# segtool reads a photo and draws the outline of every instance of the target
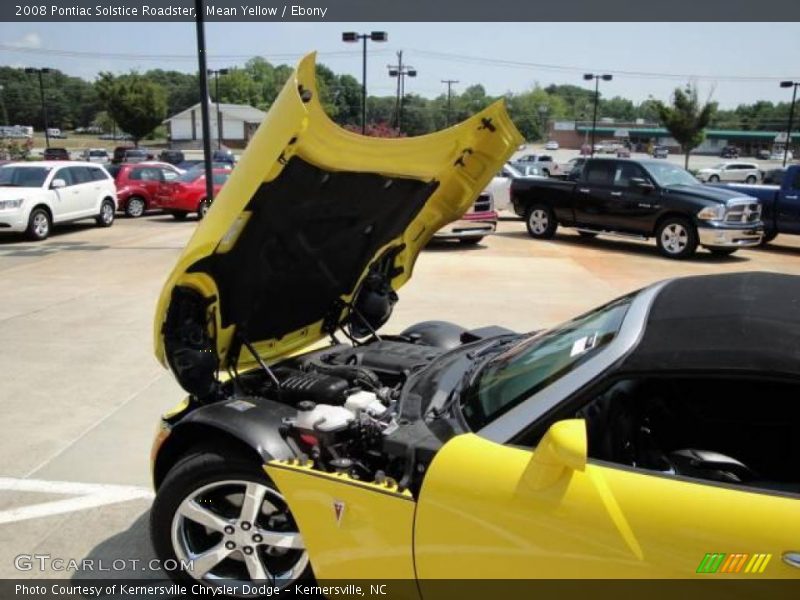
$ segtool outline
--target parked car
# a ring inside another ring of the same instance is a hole
[[[777,161],[784,161],[784,150],[774,150],[770,155],[770,160]],[[793,152],[790,149],[786,154],[785,158],[789,161],[793,160],[794,158]]]
[[[8,163],[0,168],[0,231],[25,232],[31,240],[44,240],[49,236],[53,225],[85,219],[94,218],[99,226],[107,227],[113,224],[116,207],[116,192],[113,180],[102,166],[86,162],[45,161]]]
[[[769,179],[778,185],[739,185],[721,186],[736,192],[757,198],[762,206],[762,220],[764,224],[764,233],[762,243],[766,244],[775,239],[778,234],[800,235],[800,165],[790,165],[785,169],[779,169],[769,172]]]
[[[728,145],[721,150],[720,155],[723,158],[734,159],[738,159],[740,154],[739,150],[736,146]]]
[[[210,209],[211,203],[207,196],[205,171],[198,169],[193,169],[182,174],[173,181],[167,185],[165,196],[161,200],[161,207],[176,219],[181,220],[185,219],[189,213],[197,213],[198,219],[202,220]],[[231,175],[231,171],[227,169],[213,169],[213,192],[215,197]]]
[[[757,183],[761,176],[761,171],[759,166],[755,163],[743,162],[723,162],[710,167],[698,170],[696,176],[700,181],[714,183],[721,182],[745,182],[751,184]]]
[[[204,170],[204,161],[201,159],[192,159],[188,160],[185,160],[174,166],[183,173],[195,169]],[[233,170],[233,164],[229,162],[212,162],[212,169],[218,169]]]
[[[541,167],[534,163],[528,163],[510,162],[505,165],[501,171],[502,175],[509,179],[520,177],[546,177],[543,172]],[[510,209],[510,198],[508,207]],[[561,167],[559,167],[559,172],[561,171]]]
[[[656,159],[667,159],[669,155],[669,151],[668,146],[658,145],[653,147],[652,157]]]
[[[616,157],[619,158],[630,158],[631,156],[631,152],[629,148],[625,146],[620,146],[616,151]]]
[[[250,145],[262,157],[278,157],[291,132],[300,131],[289,160],[246,161],[255,172],[235,172],[215,207],[187,244],[163,288],[154,319],[156,356],[185,390],[185,399],[162,418],[150,454],[156,495],[149,515],[152,545],[161,564],[186,565],[169,575],[241,596],[257,582],[286,589],[312,574],[319,582],[383,577],[409,581],[411,598],[436,579],[496,581],[521,578],[709,578],[698,566],[709,553],[746,551],[794,557],[800,526],[797,424],[800,420],[798,277],[778,274],[736,273],[678,279],[647,286],[544,332],[521,334],[498,326],[472,329],[447,322],[420,322],[395,335],[378,333],[391,317],[399,287],[412,277],[416,257],[434,231],[469,207],[485,181],[463,176],[447,149],[470,147],[462,162],[474,173],[495,174],[519,138],[502,106],[492,105],[462,126],[415,139],[365,141],[330,126],[315,95],[304,103],[295,86],[286,86]],[[796,578],[793,562],[775,558],[764,577]],[[313,61],[306,59],[292,81],[313,90]],[[476,267],[463,260],[464,278],[474,277]],[[453,302],[452,290],[442,290],[442,298]],[[482,120],[496,128],[477,131]]]
[[[560,168],[562,178],[571,179],[576,179],[580,174],[587,159],[583,157],[576,157],[571,159]]]
[[[459,219],[443,226],[434,235],[434,239],[445,240],[457,240],[463,244],[475,245],[481,242],[484,237],[495,232],[498,219],[498,215],[495,209],[492,191],[488,189],[483,191],[470,209]],[[506,195],[510,186],[510,180],[505,179],[493,187],[495,191],[502,194],[504,185]]]
[[[82,154],[82,158],[84,161],[100,163],[106,163],[110,162],[111,157],[106,149],[100,148],[91,148],[89,149],[85,149]]]
[[[70,157],[69,153],[66,148],[54,147],[48,147],[43,152],[43,159],[46,161],[69,161]]]
[[[58,128],[49,128],[45,131],[47,131],[47,136],[50,138],[62,139],[66,139],[68,137]]]
[[[181,173],[173,166],[167,163],[159,162],[140,162],[138,163],[125,163],[110,166],[109,171],[114,178],[118,197],[118,210],[124,212],[128,217],[135,218],[142,216],[146,211],[161,208],[163,200],[173,192],[170,183],[176,181]]]
[[[533,164],[541,169],[542,174],[547,177],[558,175],[560,172],[560,168],[551,155],[533,154],[527,154],[515,160],[513,164]]]
[[[227,163],[234,167],[236,162],[236,158],[232,151],[227,149],[220,149],[212,152],[212,162],[223,163]]]
[[[757,199],[732,189],[720,189],[702,184],[688,172],[678,166],[653,160],[601,159],[587,159],[576,181],[548,180],[513,180],[512,185],[512,202],[516,213],[525,218],[529,234],[536,239],[552,239],[559,225],[577,229],[582,236],[591,237],[601,234],[625,235],[646,239],[655,237],[660,253],[669,258],[682,259],[691,257],[699,245],[718,255],[730,255],[741,247],[759,245],[762,236],[761,207]]]
[[[176,166],[185,161],[185,157],[184,153],[180,150],[172,149],[165,149],[160,152],[159,156],[159,160],[163,162],[169,163]]]
[[[148,161],[154,159],[152,153],[140,148],[123,146],[114,148],[112,162],[117,164],[122,163],[132,163]]]
[[[545,150],[552,151],[557,150],[559,149],[559,145],[557,141],[551,140],[544,145]]]
[[[765,149],[759,149],[756,153],[756,158],[760,160],[769,160],[771,156],[771,152],[769,150]]]

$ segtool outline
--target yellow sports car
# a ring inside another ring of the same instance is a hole
[[[155,323],[155,352],[190,396],[161,421],[153,449],[153,474],[157,493],[151,516],[152,541],[161,560],[176,559],[187,567],[175,576],[245,594],[254,581],[284,588],[304,578],[420,581],[411,594],[427,598],[426,581],[454,578],[743,577],[787,578],[800,576],[800,401],[797,306],[800,294],[798,278],[764,274],[739,274],[666,281],[619,299],[549,331],[521,334],[497,327],[469,330],[447,322],[423,322],[395,335],[380,333],[421,249],[441,226],[461,216],[522,140],[500,102],[450,129],[423,137],[391,140],[366,138],[340,129],[325,116],[316,96],[313,55],[302,60],[174,268],[160,298]]]

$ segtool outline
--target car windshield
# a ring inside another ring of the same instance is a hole
[[[504,168],[512,178],[517,178],[522,176],[522,173],[514,166],[510,164],[506,164]]]
[[[5,187],[42,187],[51,169],[48,167],[24,167],[6,166],[0,168],[0,186]]]
[[[725,169],[726,163],[718,163],[711,167],[711,168],[717,170]]]
[[[204,172],[199,169],[194,169],[186,172],[179,176],[176,180],[185,183],[190,183],[195,181],[203,176]]]
[[[681,167],[667,163],[665,164],[647,164],[646,168],[660,186],[665,187],[680,185],[701,185],[699,181],[690,173]]]
[[[467,392],[462,407],[463,414],[472,431],[477,431],[507,411],[561,378],[598,353],[616,337],[632,300],[634,296],[629,295],[541,334],[532,337],[490,360],[482,370],[476,381]]]

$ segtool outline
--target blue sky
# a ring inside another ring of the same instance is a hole
[[[442,79],[459,79],[456,90],[480,82],[490,94],[524,91],[535,84],[566,83],[584,85],[580,74],[585,70],[616,73],[612,82],[602,84],[603,96],[621,95],[640,102],[650,96],[667,100],[672,90],[694,75],[703,96],[710,95],[725,108],[758,100],[788,100],[787,91],[779,88],[777,78],[800,79],[800,24],[796,23],[294,23],[206,23],[210,67],[240,66],[248,56],[261,55],[275,63],[293,63],[299,55],[314,49],[320,52],[320,60],[338,72],[349,72],[361,79],[361,47],[340,42],[341,31],[388,30],[389,43],[371,44],[368,77],[369,93],[392,94],[395,88],[385,66],[396,61],[395,51],[404,50],[404,61],[416,67],[420,76],[407,82],[406,91],[434,97],[445,89]],[[0,64],[18,66],[50,66],[92,80],[98,71],[121,72],[159,67],[187,71],[196,70],[194,24],[178,23],[0,23]],[[91,53],[73,57],[62,52]]]

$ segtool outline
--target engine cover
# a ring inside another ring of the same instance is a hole
[[[372,343],[347,349],[339,353],[334,362],[361,366],[373,371],[382,379],[398,381],[405,378],[414,369],[424,366],[442,354],[446,350],[434,347],[390,340],[380,340]]]
[[[306,400],[321,404],[338,405],[344,404],[346,397],[346,393],[350,386],[347,380],[326,374],[314,372],[305,372],[288,368],[282,367],[275,369],[275,374],[280,383],[281,400],[291,404]]]

